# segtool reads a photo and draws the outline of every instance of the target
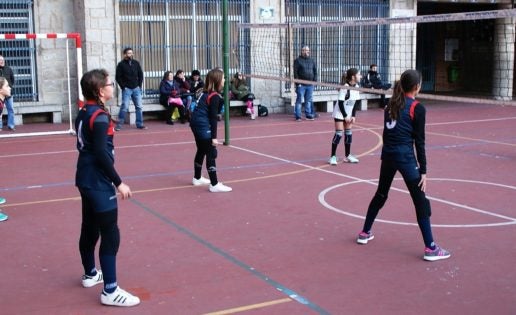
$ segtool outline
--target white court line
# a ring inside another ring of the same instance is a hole
[[[324,206],[333,211],[354,217],[364,219],[364,217],[335,208],[324,201],[324,197],[321,198],[321,194],[325,193],[330,190],[337,187],[352,184],[365,183],[377,186],[376,180],[362,179],[352,176],[347,175],[297,162],[248,149],[231,145],[230,147],[249,153],[261,156],[310,169],[354,180],[351,182],[335,185],[322,191],[319,196],[319,200]],[[462,224],[456,225],[446,225],[432,224],[432,226],[439,227],[474,227],[495,226],[516,224],[516,218],[509,217],[492,212],[476,208],[470,206],[449,201],[440,198],[432,197],[427,195],[428,199],[467,210],[507,220],[510,222],[487,224],[472,224],[466,225]],[[428,180],[455,181],[484,184],[516,190],[516,187],[507,185],[485,182],[470,180],[435,178],[427,178]],[[376,221],[395,224],[408,225],[418,225],[413,223],[408,223],[376,219]],[[391,190],[409,194],[407,190],[391,187]],[[401,178],[395,178],[395,180],[401,180]]]

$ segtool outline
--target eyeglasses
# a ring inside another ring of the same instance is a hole
[[[115,86],[115,82],[110,82],[112,83],[108,83],[104,85],[105,87],[110,86],[114,88]]]

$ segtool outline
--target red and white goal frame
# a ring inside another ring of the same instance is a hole
[[[68,101],[69,123],[69,129],[65,131],[49,131],[25,133],[12,133],[0,135],[0,138],[7,137],[18,137],[40,135],[62,134],[66,133],[71,134],[75,134],[73,127],[72,114],[73,110],[72,109],[70,78],[70,63],[68,47],[68,40],[74,40],[75,44],[76,56],[77,86],[78,95],[77,106],[82,107],[84,101],[80,84],[80,78],[82,74],[82,52],[81,35],[78,33],[30,33],[28,34],[0,34],[0,40],[18,40],[23,39],[27,40],[46,39],[52,40],[63,39],[67,40],[66,45],[66,64],[68,91]]]

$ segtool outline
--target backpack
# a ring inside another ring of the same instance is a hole
[[[263,117],[269,116],[268,115],[268,109],[267,107],[263,105],[259,105],[258,108],[258,116]]]

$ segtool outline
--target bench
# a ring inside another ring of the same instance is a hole
[[[13,108],[14,114],[15,125],[23,125],[23,115],[27,114],[52,113],[52,123],[56,124],[58,123],[62,123],[62,114],[63,106],[56,104],[50,105],[52,104],[36,104],[32,105],[22,104],[17,104],[15,103]],[[7,116],[7,112],[5,109],[3,114]]]
[[[338,100],[338,91],[315,91],[312,97],[313,103],[325,103],[322,110],[326,112],[333,112],[334,102]],[[381,99],[380,94],[370,93],[366,93],[360,92],[360,105],[359,110],[364,111],[368,110],[368,100],[375,99]],[[285,93],[283,97],[290,104],[291,100],[291,96],[289,94]],[[391,97],[391,95],[384,96],[387,98]]]
[[[143,100],[143,113],[150,112],[160,112],[165,111],[165,107],[158,103],[156,98],[151,100]],[[129,118],[129,124],[134,125],[136,121],[136,115],[134,106],[131,101],[128,108]],[[246,106],[246,104],[244,101],[234,100],[230,100],[230,104],[229,107],[233,107]],[[253,107],[255,115],[258,115],[258,106],[262,103],[258,98],[253,101]]]

